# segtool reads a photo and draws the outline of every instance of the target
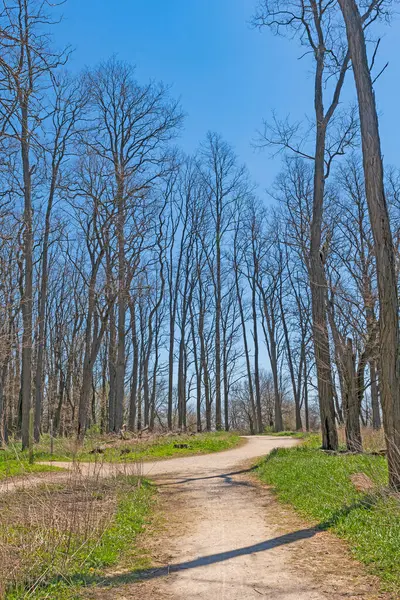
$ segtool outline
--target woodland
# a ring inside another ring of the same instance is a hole
[[[337,426],[345,426],[347,450],[360,453],[363,446],[361,427],[384,428],[391,485],[400,488],[400,390],[398,315],[400,232],[400,173],[397,167],[383,164],[374,84],[387,74],[375,64],[381,64],[379,31],[386,27],[394,4],[388,0],[262,1],[253,19],[253,27],[289,37],[311,65],[314,103],[309,108],[310,123],[293,123],[283,114],[267,118],[254,143],[257,148],[282,155],[282,171],[266,194],[258,190],[230,143],[217,132],[208,132],[190,157],[179,148],[179,135],[185,124],[185,111],[165,83],[137,80],[134,67],[113,57],[73,77],[68,70],[69,48],[57,51],[57,26],[50,3],[33,0],[3,0],[0,13],[0,343],[0,418],[2,443],[21,438],[23,450],[49,432],[55,437],[74,436],[81,442],[89,430],[119,435],[123,432],[236,430],[257,433],[321,428],[323,449],[334,451],[338,448]],[[341,100],[345,85],[353,89],[353,103]]]

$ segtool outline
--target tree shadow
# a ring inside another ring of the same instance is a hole
[[[368,494],[364,494],[361,498],[342,508],[333,513],[327,520],[322,522],[317,525],[317,529],[322,530],[327,530],[333,527],[344,517],[345,517],[355,510],[362,508],[366,510],[370,510],[375,506],[379,499],[379,495]]]
[[[253,487],[253,484],[251,482],[241,481],[234,480],[233,477],[237,475],[247,474],[256,470],[256,467],[252,467],[250,468],[232,472],[215,475],[206,476],[198,477],[194,477],[171,481],[163,482],[158,482],[158,487],[171,486],[185,484],[194,482],[199,481],[211,480],[216,479],[222,479],[226,483],[232,485],[245,486],[249,487]]]
[[[239,557],[263,552],[299,541],[311,538],[317,534],[318,530],[314,528],[307,528],[277,537],[255,544],[237,549],[199,557],[193,560],[168,565],[158,568],[151,568],[144,570],[138,570],[127,573],[121,573],[104,577],[98,576],[90,576],[86,577],[81,575],[76,576],[77,581],[82,582],[87,586],[94,585],[101,587],[109,587],[147,580],[162,578],[171,574],[198,568],[230,560]]]
[[[314,527],[302,529],[255,544],[232,550],[199,557],[192,560],[168,565],[158,568],[152,568],[144,570],[139,570],[124,574],[120,574],[104,578],[94,578],[90,583],[105,587],[161,578],[171,574],[198,568],[230,560],[239,557],[263,552],[300,541],[312,538],[320,532],[330,529],[342,518],[358,508],[362,508],[369,510],[375,505],[378,500],[377,496],[369,495],[365,495],[360,500],[340,509],[336,512],[328,519],[320,523]]]
[[[331,515],[327,520],[323,521],[314,527],[306,528],[286,534],[245,547],[199,557],[192,560],[166,565],[158,568],[138,569],[125,573],[120,573],[113,575],[89,575],[81,573],[68,578],[69,583],[86,586],[95,586],[104,588],[162,578],[174,573],[195,569],[226,561],[243,556],[255,554],[268,551],[278,547],[287,545],[312,538],[320,532],[331,528],[354,510],[361,508],[371,510],[380,498],[371,494],[365,494],[362,498],[342,508]],[[245,470],[214,476],[198,478],[199,480],[203,479],[224,478],[229,483],[232,476],[248,472],[254,469]],[[195,477],[181,482],[197,481]],[[55,578],[50,584],[55,583],[62,578]]]

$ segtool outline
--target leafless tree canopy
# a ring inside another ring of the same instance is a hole
[[[355,451],[362,449],[361,423],[386,428],[391,473],[400,472],[390,448],[399,445],[400,415],[398,384],[398,282],[400,258],[400,177],[395,167],[383,169],[373,85],[384,69],[376,67],[380,41],[373,36],[376,21],[389,21],[393,2],[386,0],[262,0],[255,11],[254,25],[269,34],[285,36],[298,45],[301,68],[311,69],[314,99],[306,123],[293,121],[277,112],[265,121],[256,143],[282,155],[282,171],[269,191],[270,201],[267,208],[230,144],[214,131],[206,134],[191,157],[179,150],[179,133],[184,124],[184,112],[166,84],[138,80],[133,66],[112,58],[73,77],[66,72],[69,50],[54,52],[51,38],[57,27],[50,4],[29,0],[2,0],[0,12],[0,432],[3,443],[10,435],[22,437],[23,448],[30,443],[29,423],[33,414],[35,441],[51,427],[55,434],[83,437],[90,427],[117,434],[123,429],[239,429],[256,433],[271,429],[321,427],[325,449],[337,449],[337,424],[345,423],[348,449]],[[354,101],[343,101],[343,88],[355,85]]]

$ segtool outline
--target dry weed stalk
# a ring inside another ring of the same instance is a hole
[[[26,593],[24,597],[29,598],[31,592],[41,583],[58,577],[65,578],[71,570],[78,571],[87,561],[93,551],[101,542],[105,531],[109,528],[116,511],[119,493],[125,489],[132,489],[127,476],[141,476],[142,464],[107,464],[102,461],[82,464],[74,460],[71,470],[64,474],[47,473],[41,481],[37,476],[28,475],[24,479],[24,483],[13,489],[10,481],[10,491],[3,492],[0,497],[0,597],[4,597],[7,588],[23,583]]]

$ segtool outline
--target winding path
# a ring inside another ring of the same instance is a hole
[[[161,549],[160,566],[143,574],[144,581],[140,586],[129,584],[95,595],[95,599],[146,600],[250,600],[264,598],[272,600],[369,600],[386,597],[379,594],[376,581],[368,577],[361,566],[350,558],[344,545],[330,534],[311,528],[294,514],[292,510],[283,508],[266,488],[260,485],[252,475],[251,469],[257,458],[267,454],[276,447],[291,447],[297,443],[293,439],[262,436],[248,437],[246,444],[233,450],[210,455],[183,458],[144,465],[144,473],[158,484],[169,520],[164,534],[154,545]],[[113,584],[112,577],[106,583]]]
[[[369,600],[387,597],[379,593],[377,582],[366,574],[361,566],[351,559],[344,545],[331,534],[312,529],[290,510],[279,504],[269,490],[259,484],[250,471],[257,458],[267,454],[276,447],[291,447],[297,442],[289,438],[258,436],[247,438],[246,443],[235,449],[208,455],[178,458],[142,464],[140,468],[143,474],[157,483],[166,521],[163,528],[154,534],[151,550],[156,566],[141,574],[142,583],[124,570],[107,574],[104,582],[84,593],[84,597],[99,600],[251,600],[264,597],[273,600]],[[80,464],[80,468],[85,476],[95,473],[106,476],[119,470],[137,471],[137,466]],[[51,480],[66,478],[65,474],[52,474]],[[71,463],[55,463],[70,469]],[[21,483],[15,482],[11,486],[16,487]]]
[[[283,600],[318,600],[324,597],[311,591],[301,578],[292,572],[285,546],[298,540],[306,539],[314,534],[308,528],[291,535],[280,535],[274,526],[267,522],[266,500],[259,488],[249,478],[251,464],[258,457],[266,454],[277,446],[291,447],[294,443],[293,439],[254,437],[248,439],[247,444],[234,450],[214,455],[182,460],[168,465],[168,470],[174,473],[173,477],[162,475],[157,466],[148,473],[162,488],[171,486],[169,506],[176,501],[179,511],[189,526],[169,543],[170,560],[167,568],[153,573],[150,577],[163,578],[169,572],[167,579],[160,583],[160,591],[170,592],[173,598],[184,599],[241,600],[265,597]]]

